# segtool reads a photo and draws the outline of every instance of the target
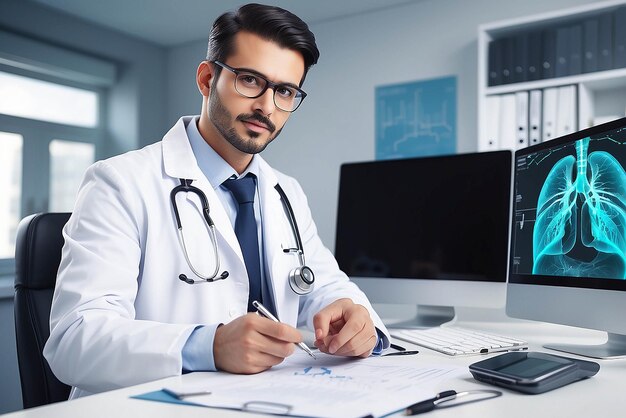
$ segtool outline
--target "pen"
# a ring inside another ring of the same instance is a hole
[[[419,351],[417,350],[404,350],[406,351],[401,351],[388,353],[381,355],[384,356],[395,356],[414,355],[419,353]]]
[[[255,300],[251,303],[257,310],[261,315],[275,322],[280,322],[272,313],[259,302]],[[304,342],[296,343],[296,345],[299,347],[315,360],[316,358],[313,352],[309,348]]]
[[[187,397],[197,396],[210,395],[211,393],[210,391],[188,392],[185,393],[177,392],[171,389],[165,388],[163,388],[162,391],[167,394],[179,400],[182,400]]]
[[[459,392],[452,390],[442,392],[438,393],[435,397],[422,401],[416,403],[405,409],[405,415],[415,415],[431,411],[437,407],[442,408],[450,407],[479,401],[501,396],[502,392],[495,390],[474,390]],[[449,404],[442,405],[447,402]]]

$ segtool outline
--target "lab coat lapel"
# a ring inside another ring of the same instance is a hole
[[[279,182],[274,171],[258,154],[260,175],[259,184],[259,191],[261,198],[261,202],[263,222],[263,238],[269,284],[273,292],[275,305],[279,319],[283,322],[295,326],[297,322],[299,299],[289,287],[288,278],[289,272],[297,265],[292,265],[292,257],[283,253],[282,247],[292,246],[293,239],[290,235],[290,228],[286,217],[286,213],[278,193],[274,187]]]
[[[204,192],[209,203],[210,215],[215,225],[218,235],[218,241],[220,236],[240,261],[240,268],[246,271],[242,253],[238,241],[226,212],[214,189],[198,166],[186,133],[186,126],[193,119],[192,115],[180,118],[177,122],[163,138],[163,155],[164,167],[166,174],[177,179],[193,179],[193,185]],[[187,199],[195,205],[201,214],[202,210],[201,203],[192,194],[188,194]],[[243,274],[247,281],[247,272]],[[219,252],[224,255],[224,249]],[[228,268],[233,269],[233,265]]]

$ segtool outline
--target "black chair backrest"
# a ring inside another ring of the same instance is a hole
[[[17,231],[15,260],[16,266],[14,310],[18,360],[24,409],[68,399],[71,387],[61,382],[55,377],[43,355],[43,348],[50,334],[49,321],[52,300],[63,243],[62,229],[69,219],[70,213],[42,213],[26,217],[20,223]]]

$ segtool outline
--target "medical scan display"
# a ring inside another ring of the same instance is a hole
[[[619,128],[567,142],[559,141],[552,147],[542,147],[535,152],[516,155],[516,177],[514,207],[514,235],[512,254],[513,272],[517,274],[529,274],[541,276],[563,276],[581,278],[626,279],[626,174],[624,168],[626,161],[626,127]]]

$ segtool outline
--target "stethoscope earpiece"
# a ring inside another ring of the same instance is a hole
[[[188,284],[194,284],[195,282],[194,280],[189,278],[184,274],[180,274],[179,277],[180,280],[186,282]]]

